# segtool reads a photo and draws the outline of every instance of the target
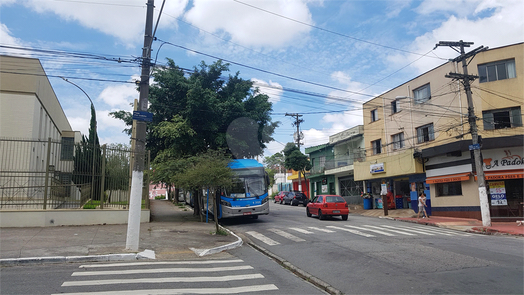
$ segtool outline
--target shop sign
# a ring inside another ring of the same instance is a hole
[[[388,192],[387,186],[387,185],[388,184],[384,183],[382,184],[381,185],[381,195],[387,195],[387,190]]]
[[[328,193],[328,185],[322,185],[322,193]]]
[[[370,173],[372,174],[381,173],[385,172],[384,165],[384,163],[377,163],[375,164],[371,164],[370,167]]]
[[[497,182],[488,182],[490,190],[491,200],[491,205],[494,206],[498,206],[507,205],[507,201],[504,181],[501,181]]]
[[[483,151],[483,167],[484,171],[501,170],[519,169],[524,168],[524,160],[522,156],[522,151],[518,149],[513,149],[508,148],[504,149],[489,150]]]

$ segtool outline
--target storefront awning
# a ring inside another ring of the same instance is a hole
[[[515,179],[524,178],[524,170],[502,170],[500,171],[485,171],[485,180],[496,180]],[[475,176],[475,179],[477,179],[477,176]]]
[[[461,181],[465,181],[470,179],[470,172],[466,172],[468,173],[463,173],[448,175],[439,176],[431,177],[426,178],[426,183],[430,184],[441,183],[454,182]]]

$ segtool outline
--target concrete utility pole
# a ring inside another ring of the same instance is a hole
[[[129,207],[128,222],[126,245],[126,249],[132,251],[137,251],[139,246],[140,221],[142,193],[145,159],[146,121],[136,121],[136,138],[132,138],[135,142],[135,149],[133,152],[136,157],[133,166],[130,201]],[[140,84],[140,92],[138,108],[139,111],[147,111],[149,90],[150,64],[153,23],[154,0],[147,0],[147,6],[144,43],[142,58],[142,70]]]
[[[468,119],[470,126],[470,130],[472,138],[472,144],[469,149],[473,151],[476,171],[478,182],[478,187],[481,213],[483,226],[491,226],[491,222],[487,192],[485,184],[485,179],[481,157],[480,145],[478,138],[478,131],[476,122],[477,118],[475,115],[470,83],[470,81],[474,81],[479,76],[469,75],[468,74],[467,64],[468,65],[467,59],[471,57],[472,58],[478,53],[487,50],[487,47],[481,46],[465,54],[464,47],[468,47],[474,43],[472,42],[465,42],[461,40],[457,42],[441,41],[434,47],[443,46],[448,46],[460,53],[460,56],[452,60],[454,62],[462,61],[463,74],[453,73],[449,73],[446,77],[458,80],[462,80],[466,93],[468,105]],[[459,47],[460,51],[455,48],[455,47]]]
[[[303,116],[297,113],[292,113],[290,114],[286,113],[285,116],[290,116],[295,118],[295,122],[291,123],[297,128],[296,135],[296,143],[299,150],[300,152],[300,142],[301,138],[299,128],[300,124],[305,121],[304,120],[299,118]],[[299,170],[298,173],[298,190],[301,191],[302,191],[301,182],[301,175]]]

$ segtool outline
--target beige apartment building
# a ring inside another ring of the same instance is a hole
[[[403,208],[410,207],[417,211],[417,195],[424,190],[428,198],[429,211],[434,215],[476,218],[481,219],[478,187],[470,147],[472,143],[468,120],[468,103],[462,83],[445,77],[448,73],[462,73],[462,66],[450,61],[435,68],[365,103],[363,108],[366,161],[355,163],[355,180],[365,181],[366,190],[376,198],[386,193],[389,208]],[[468,74],[480,76],[471,84],[474,111],[477,119],[478,131],[482,138],[481,150],[490,200],[491,218],[516,218],[522,216],[524,161],[524,129],[522,125],[522,109],[524,105],[524,42],[479,52],[469,63]]]
[[[41,205],[44,196],[43,189],[38,189],[45,186],[44,174],[51,175],[56,182],[70,183],[73,169],[73,158],[74,142],[80,140],[80,133],[73,131],[57,98],[42,66],[38,59],[9,56],[0,56],[0,161],[1,209],[25,207],[32,204],[36,207]],[[78,192],[73,189],[69,194],[79,196]]]

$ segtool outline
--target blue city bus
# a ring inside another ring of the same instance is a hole
[[[244,216],[248,216],[252,218],[257,219],[259,215],[265,215],[269,214],[269,200],[267,188],[269,183],[269,179],[263,165],[252,159],[236,159],[229,163],[228,167],[232,169],[236,175],[233,184],[231,188],[224,188],[217,192],[218,219]],[[208,208],[208,212],[212,214],[213,210],[212,198],[204,196],[204,208]]]

